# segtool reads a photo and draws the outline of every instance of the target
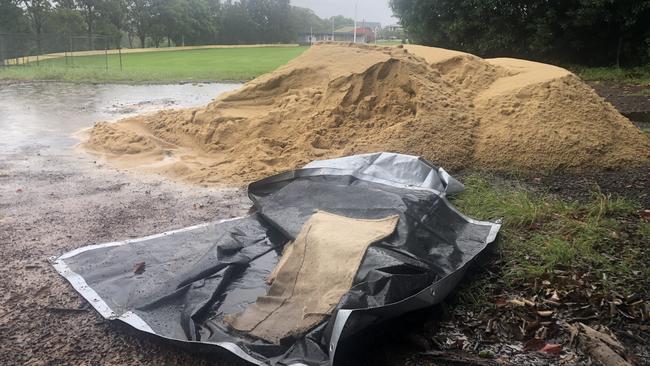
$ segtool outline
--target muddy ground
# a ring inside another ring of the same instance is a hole
[[[38,149],[15,154],[0,155],[0,235],[2,266],[0,313],[0,365],[81,364],[203,365],[232,365],[232,359],[224,363],[208,362],[205,358],[171,349],[165,345],[156,345],[104,320],[84,302],[47,262],[47,258],[89,244],[143,236],[218,219],[244,215],[249,208],[248,200],[240,189],[208,189],[179,185],[153,177],[139,177],[103,168],[88,156],[74,153],[54,155],[40,154]]]
[[[68,365],[243,365],[240,361],[226,354],[197,354],[137,333],[124,326],[104,320],[84,302],[47,262],[47,258],[85,245],[143,236],[214,220],[239,216],[246,213],[250,205],[242,189],[211,189],[174,183],[154,176],[138,176],[104,167],[91,156],[75,151],[52,151],[38,146],[29,146],[21,150],[0,154],[0,258],[3,262],[0,309],[0,365]],[[427,365],[440,364],[491,364],[491,361],[460,355],[462,362],[431,361],[428,357],[415,354],[428,349],[422,336],[445,309],[438,307],[415,314],[411,314],[386,328],[378,339],[362,343],[366,346],[354,359],[355,364]],[[641,198],[648,190],[648,169],[626,174],[624,180],[617,180],[615,173],[572,179],[570,184],[562,184],[565,180],[554,177],[533,178],[530,183],[541,189],[551,189],[568,198],[581,198],[589,192],[593,183],[603,184],[608,193],[631,194]],[[538,355],[523,359],[513,356],[510,362],[525,364],[547,364],[553,360]],[[522,353],[514,347],[512,353]]]

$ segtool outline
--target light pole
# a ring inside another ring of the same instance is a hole
[[[353,43],[356,43],[357,35],[357,6],[358,2],[356,0],[355,2],[354,21],[353,39]]]

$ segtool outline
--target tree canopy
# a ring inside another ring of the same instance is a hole
[[[507,56],[534,59],[551,62],[574,63],[589,65],[625,65],[630,66],[646,63],[650,60],[650,0],[407,0],[390,0],[390,5],[412,40],[418,43],[466,51],[485,57]]]
[[[333,24],[335,28],[353,24],[353,20],[340,16],[322,19],[309,9],[291,6],[289,0],[10,0],[0,0],[0,33],[21,33],[30,32],[36,35],[51,33],[65,35],[101,34],[110,36],[114,43],[111,47],[116,47],[126,41],[130,47],[140,47],[169,45],[279,43],[296,42],[301,33],[330,31]],[[88,37],[90,45],[92,49],[92,37]]]

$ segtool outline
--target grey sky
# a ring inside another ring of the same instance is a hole
[[[336,15],[343,15],[347,17],[354,18],[355,0],[291,0],[292,5],[309,8],[313,10],[320,17],[325,18]],[[357,0],[358,7],[357,12],[357,21],[363,20],[380,22],[382,26],[397,23],[397,19],[392,16],[392,11],[388,4],[388,0]]]

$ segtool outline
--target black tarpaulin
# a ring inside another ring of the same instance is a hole
[[[336,346],[364,328],[401,314],[440,302],[461,279],[470,261],[495,239],[500,224],[473,220],[459,213],[445,198],[446,193],[462,191],[462,185],[442,170],[417,157],[388,153],[378,153],[314,162],[302,169],[275,176],[250,184],[249,195],[257,212],[248,217],[210,223],[138,239],[89,246],[75,250],[53,259],[53,265],[103,317],[124,322],[142,331],[172,340],[209,347],[220,347],[256,364],[283,365],[336,365]],[[305,333],[273,345],[229,328],[223,321],[225,316],[240,312],[266,293],[269,287],[265,281],[280,259],[284,245],[294,239],[305,223],[318,210],[356,219],[379,219],[394,215],[399,217],[395,233],[368,247],[351,288],[341,299],[330,317]],[[143,268],[134,272],[136,263]]]

